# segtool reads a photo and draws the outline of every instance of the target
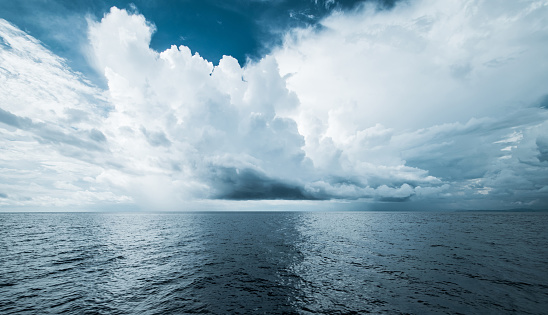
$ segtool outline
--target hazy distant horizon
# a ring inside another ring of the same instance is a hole
[[[155,214],[197,213],[218,212],[266,212],[338,212],[342,213],[347,212],[412,212],[416,213],[427,212],[438,213],[467,212],[490,213],[488,212],[499,213],[515,213],[528,212],[539,213],[548,212],[548,209],[517,208],[501,209],[425,209],[407,209],[399,207],[379,209],[369,208],[358,209],[360,208],[347,209],[320,207],[304,207],[300,209],[296,207],[289,207],[285,206],[281,207],[245,208],[204,208],[164,210],[144,209],[138,208],[134,205],[128,205],[125,207],[115,206],[117,207],[94,208],[81,208],[77,209],[73,208],[63,208],[59,209],[53,208],[29,208],[25,207],[5,209],[0,209],[0,214],[3,213],[132,213]]]

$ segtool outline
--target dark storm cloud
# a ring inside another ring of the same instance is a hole
[[[284,182],[270,178],[263,174],[255,170],[249,169],[240,170],[235,168],[227,168],[221,167],[213,170],[212,185],[216,188],[217,192],[216,198],[220,199],[237,200],[274,200],[278,199],[291,200],[314,200],[319,199],[309,195],[301,186]]]
[[[539,136],[536,141],[537,148],[539,152],[538,158],[540,162],[548,162],[548,136]]]
[[[404,197],[382,197],[377,199],[378,201],[385,202],[404,202],[409,201],[412,196],[408,196]]]
[[[548,94],[545,95],[540,99],[538,104],[540,108],[548,109]]]

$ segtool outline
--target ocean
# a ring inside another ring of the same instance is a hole
[[[367,314],[548,314],[548,213],[407,212],[190,212],[186,213],[0,213],[0,314]]]

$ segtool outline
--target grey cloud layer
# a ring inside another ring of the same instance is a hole
[[[536,1],[493,10],[488,3],[451,1],[444,4],[424,0],[380,12],[366,6],[352,13],[338,13],[325,20],[323,29],[298,29],[289,34],[283,45],[259,61],[242,68],[234,58],[226,55],[216,67],[183,45],[159,53],[149,48],[154,27],[142,16],[114,8],[100,21],[90,23],[89,34],[93,66],[108,80],[107,92],[93,87],[33,39],[3,20],[0,24],[1,46],[1,80],[0,137],[7,151],[1,160],[6,181],[0,185],[0,206],[114,203],[135,203],[143,207],[157,209],[179,209],[192,200],[354,200],[374,203],[417,204],[451,208],[479,208],[546,207],[548,202],[548,112],[545,105],[548,90],[538,82],[548,82],[548,66],[535,62],[548,51],[547,30],[535,22],[548,11],[548,1]],[[25,182],[34,184],[25,190]]]

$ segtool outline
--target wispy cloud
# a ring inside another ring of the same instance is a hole
[[[103,120],[111,109],[102,91],[94,87],[79,74],[72,72],[66,65],[64,61],[50,52],[37,41],[6,21],[0,19],[0,82],[0,137],[2,145],[2,153],[0,157],[2,180],[0,187],[5,196],[0,202],[3,206],[63,206],[131,201],[126,195],[113,192],[107,187],[101,187],[95,184],[95,177],[101,173],[102,165],[108,165],[109,150],[106,138],[101,131]]]

